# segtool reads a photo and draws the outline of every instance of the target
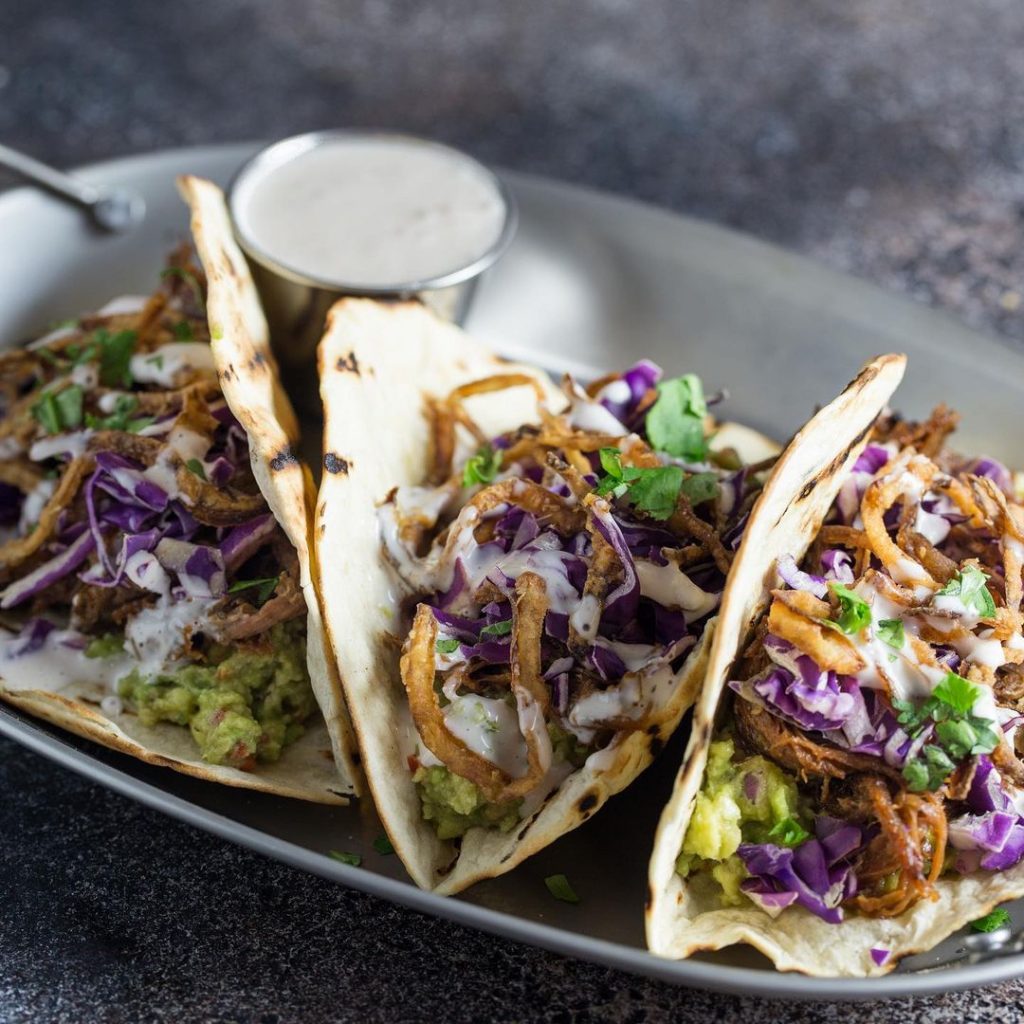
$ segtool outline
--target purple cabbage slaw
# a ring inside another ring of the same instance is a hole
[[[916,759],[935,735],[934,723],[927,724],[913,737],[901,727],[887,700],[876,690],[861,686],[855,678],[821,670],[813,659],[782,638],[768,633],[763,642],[771,663],[753,678],[728,682],[738,699],[751,701],[814,739],[857,753],[877,757],[897,769]],[[815,824],[817,835],[792,850],[770,844],[742,844],[739,854],[750,876],[741,889],[771,915],[796,902],[831,923],[843,919],[839,903],[856,893],[856,878],[849,862],[839,866],[820,852],[820,817]],[[961,875],[978,870],[1005,870],[1024,860],[1024,792],[1011,799],[997,769],[987,755],[975,755],[971,791],[959,805],[964,812],[949,819],[949,845],[956,850],[955,868]],[[802,570],[791,556],[780,557],[777,570],[785,586],[826,598],[830,582],[853,584],[854,577],[850,555],[838,548],[821,552],[820,574]],[[859,504],[868,484],[893,457],[888,446],[867,445],[833,507],[834,521],[859,525]],[[928,515],[947,524],[936,532],[935,544],[942,545],[952,526],[967,519],[948,499],[925,497],[920,506]],[[961,470],[991,479],[1002,490],[1012,494],[1012,478],[1004,466],[985,457],[960,465]],[[939,664],[955,673],[962,659],[953,647],[935,644],[934,648]],[[882,964],[889,955],[885,949],[871,951],[876,963]],[[866,832],[850,849],[850,854],[869,837]],[[891,510],[886,523],[892,529],[896,519]]]
[[[687,543],[661,523],[634,512],[627,506],[610,498],[597,500],[590,511],[593,530],[614,551],[622,577],[599,607],[596,621],[584,624],[580,615],[594,541],[586,529],[567,537],[523,507],[505,502],[485,515],[494,524],[489,540],[455,559],[448,586],[425,599],[435,615],[441,643],[457,641],[457,647],[439,658],[440,671],[471,660],[477,665],[507,665],[510,659],[512,606],[517,578],[523,571],[536,571],[545,581],[549,597],[542,648],[543,675],[552,689],[553,705],[564,716],[569,703],[569,681],[573,669],[582,669],[601,688],[615,686],[627,676],[648,673],[673,662],[696,644],[705,621],[717,606],[726,580],[711,558],[686,569],[686,577],[710,598],[698,612],[688,612],[643,593],[637,563],[668,567],[665,549],[677,549]],[[623,425],[622,433],[641,432],[650,402],[640,407],[661,376],[655,364],[643,360],[599,391],[596,399]],[[737,510],[750,486],[743,471],[718,471],[730,484],[725,515]],[[503,466],[502,478],[517,475],[539,483],[544,475],[538,465]],[[555,475],[545,486],[562,497],[570,497],[569,487]],[[475,598],[474,585],[501,596],[481,604]],[[588,484],[595,484],[601,469],[595,452]],[[737,520],[727,523],[738,545]],[[507,448],[505,437],[491,442],[496,449]]]
[[[172,597],[217,598],[226,592],[226,567],[236,567],[265,542],[277,527],[269,511],[235,527],[202,527],[179,498],[171,498],[165,489],[146,477],[144,465],[114,452],[98,452],[95,458],[95,469],[83,486],[86,520],[75,520],[64,510],[54,539],[48,548],[49,558],[30,572],[10,583],[0,595],[0,609],[20,607],[76,570],[95,552],[97,559],[78,578],[96,587],[122,586],[130,560],[141,552],[151,552],[156,563],[173,577],[168,589]],[[229,466],[219,474],[224,480],[235,474],[236,459],[248,460],[248,443],[243,429],[223,406],[206,463]],[[150,436],[160,439],[167,433],[151,432]],[[166,432],[171,430],[173,417],[166,421]]]

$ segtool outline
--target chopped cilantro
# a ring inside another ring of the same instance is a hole
[[[228,587],[228,593],[238,593],[253,588],[258,588],[256,596],[256,604],[261,607],[270,597],[276,588],[280,578],[279,576],[245,580],[237,580]]]
[[[460,645],[460,641],[455,638],[439,638],[436,642],[436,649],[439,653],[446,654],[454,653]]]
[[[971,923],[971,929],[978,932],[990,933],[1000,929],[1010,924],[1011,920],[1009,913],[1003,907],[998,907],[987,914]]]
[[[187,320],[183,320],[176,324],[173,329],[174,338],[178,341],[189,341],[193,340],[195,336],[191,322]]]
[[[513,624],[511,619],[499,622],[496,622],[484,627],[480,631],[480,636],[486,636],[495,637],[506,636],[511,633]]]
[[[915,739],[929,725],[933,726],[936,742],[926,743],[917,759],[904,766],[903,775],[912,791],[937,790],[959,762],[971,755],[991,752],[998,745],[999,736],[988,719],[970,714],[980,693],[980,687],[950,671],[934,689],[931,697],[918,706],[909,701],[894,700],[893,705],[897,712],[897,722]]]
[[[780,845],[788,847],[796,847],[810,837],[810,833],[792,817],[786,817],[774,825],[767,834],[768,838]]]
[[[580,902],[579,898],[569,882],[565,874],[557,874],[544,878],[545,884],[548,890],[555,899],[565,902],[575,904]]]
[[[186,461],[185,465],[191,472],[204,481],[208,479],[202,462],[197,458],[192,458]]]
[[[462,483],[465,488],[478,484],[486,484],[492,482],[500,469],[502,461],[502,452],[489,445],[482,445],[476,454],[468,459],[464,468]]]
[[[884,619],[878,621],[877,636],[887,645],[898,650],[904,646],[905,640],[904,622],[900,619]]]
[[[130,363],[137,337],[133,330],[124,330],[112,335],[104,329],[99,329],[93,337],[99,348],[100,368],[100,383],[106,387],[129,387],[133,380],[130,368]]]
[[[146,416],[133,419],[131,417],[138,407],[138,400],[135,395],[123,394],[116,397],[113,414],[105,417],[98,417],[87,413],[85,417],[86,425],[92,429],[105,430],[118,430],[136,433],[155,422],[155,416]]]
[[[661,520],[669,518],[675,510],[681,492],[686,481],[686,472],[679,466],[645,467],[623,466],[621,462],[621,454],[616,448],[602,448],[599,453],[601,464],[606,474],[598,483],[594,492],[601,496],[610,494],[617,499],[626,496],[636,508],[647,513],[653,518]],[[701,482],[694,489],[698,496],[705,485]],[[711,474],[697,474],[690,479],[711,477]]]
[[[996,613],[994,602],[986,583],[989,576],[976,566],[969,565],[953,577],[945,587],[938,591],[938,595],[959,597],[965,606],[974,610],[983,619],[993,618]]]
[[[657,520],[666,520],[674,513],[685,478],[684,470],[676,465],[666,467],[635,469],[637,475],[629,488],[629,496],[634,506]]]
[[[828,585],[838,599],[840,606],[840,614],[836,622],[840,630],[846,634],[854,634],[859,632],[870,624],[872,620],[870,606],[857,594],[839,582],[833,582]]]
[[[687,477],[682,484],[681,492],[689,501],[691,505],[696,506],[716,498],[719,492],[718,480],[713,473],[707,472],[699,473]]]
[[[658,397],[647,415],[645,428],[648,440],[654,449],[693,462],[703,461],[707,457],[708,451],[704,431],[704,419],[707,410],[701,382],[696,375],[688,374],[681,377],[666,381],[658,385]]]
[[[970,712],[981,693],[980,688],[966,679],[952,672],[947,672],[946,677],[933,689],[933,696],[954,710],[962,714],[966,714]]]
[[[362,856],[357,853],[331,850],[328,855],[333,859],[347,865],[354,866],[360,866],[362,862]]]
[[[163,371],[164,361],[164,357],[160,354],[145,358],[145,363],[154,365],[159,371]]]
[[[32,414],[49,434],[57,434],[65,430],[75,429],[82,424],[83,410],[83,389],[77,385],[72,385],[59,391],[50,390],[43,393],[40,398],[32,407]]]
[[[381,855],[390,855],[395,853],[395,848],[386,834],[382,834],[374,839],[373,846],[376,852]]]

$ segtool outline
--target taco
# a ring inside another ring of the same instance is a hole
[[[312,482],[291,453],[296,421],[279,387],[258,302],[243,258],[234,244],[218,189],[190,178],[181,184],[193,208],[193,229],[206,272],[185,246],[173,254],[152,296],[122,298],[0,358],[0,699],[111,749],[206,780],[325,803],[343,803],[356,787],[343,729],[330,736],[316,697],[331,691],[333,675],[311,586],[308,535]]]
[[[869,442],[845,474],[824,521],[788,546],[775,544],[769,609],[734,665],[713,666],[697,715],[700,735],[663,817],[654,856],[648,936],[653,950],[669,957],[746,941],[768,955],[779,968],[823,975],[871,975],[889,971],[906,955],[928,949],[963,925],[986,916],[998,902],[1024,894],[1024,767],[1017,738],[1024,715],[1024,641],[1021,606],[1024,559],[1024,507],[1008,470],[992,459],[962,457],[947,443],[958,417],[941,405],[923,424],[884,413],[875,418]],[[838,421],[830,413],[822,423],[822,443]]]
[[[559,391],[537,370],[503,362],[416,303],[382,304],[353,298],[335,305],[319,355],[326,422],[324,466],[315,528],[327,621],[371,790],[392,842],[416,883],[447,894],[507,870],[584,821],[646,768],[678,724],[700,686],[716,614],[736,547],[777,445],[738,425],[713,425],[699,379],[690,375],[666,381],[649,361],[582,388],[568,378]]]

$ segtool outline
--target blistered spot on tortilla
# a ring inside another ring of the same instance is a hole
[[[799,494],[798,500],[802,501],[810,497],[817,485],[819,481],[817,478],[813,478],[803,486]]]
[[[234,367],[234,365],[229,363],[218,371],[218,378],[221,380],[230,380],[237,377],[237,373]]]
[[[358,360],[354,351],[350,351],[346,355],[339,357],[336,363],[336,369],[340,372],[349,372],[359,376],[361,375]]]
[[[280,471],[291,465],[297,464],[297,459],[289,446],[286,446],[276,455],[269,462],[270,468],[274,471]]]
[[[257,368],[264,369],[266,365],[266,358],[262,353],[257,351],[247,362],[247,368],[254,373]]]
[[[323,465],[326,471],[333,474],[338,474],[347,475],[351,466],[351,461],[333,452],[326,452],[323,458]]]
[[[595,792],[591,791],[584,794],[577,803],[577,808],[582,815],[587,816],[595,809],[598,802],[598,797]]]

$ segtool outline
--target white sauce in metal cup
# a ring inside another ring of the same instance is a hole
[[[326,136],[320,143],[237,183],[232,204],[237,227],[249,244],[283,267],[316,280],[354,288],[388,289],[428,281],[472,265],[497,245],[505,228],[509,210],[492,174],[475,161],[447,147],[398,136],[351,135]]]

